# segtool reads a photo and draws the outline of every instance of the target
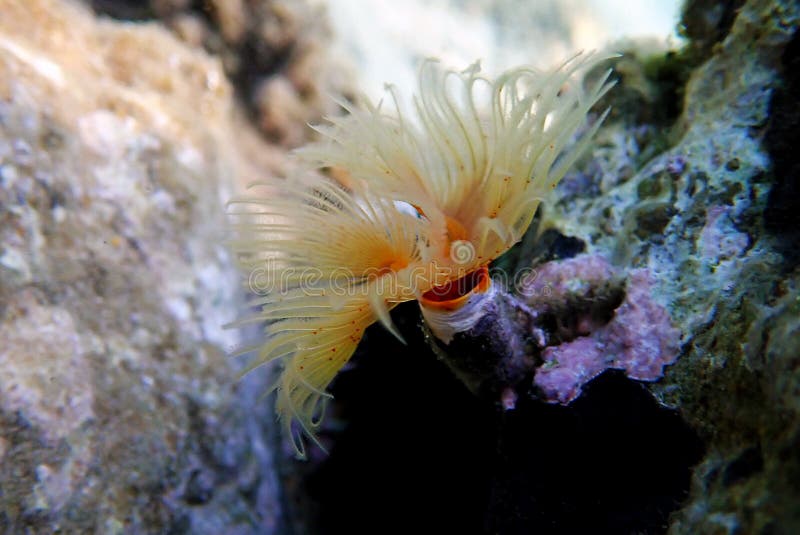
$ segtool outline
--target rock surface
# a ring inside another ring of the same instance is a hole
[[[779,161],[798,161],[784,144],[767,143],[775,129],[790,137],[797,137],[797,104],[789,105],[782,93],[797,85],[789,64],[797,49],[800,8],[796,3],[752,0],[744,2],[689,1],[685,9],[685,29],[692,42],[680,55],[640,60],[642,67],[633,67],[624,58],[617,67],[622,82],[611,103],[622,112],[601,131],[593,160],[560,184],[561,202],[547,210],[542,226],[585,242],[587,253],[603,254],[624,271],[645,268],[654,276],[653,298],[667,309],[672,322],[682,332],[680,358],[651,389],[664,404],[676,408],[702,439],[707,455],[695,469],[689,502],[673,516],[669,534],[797,533],[800,528],[799,456],[800,324],[797,308],[800,276],[796,254],[796,231],[792,223],[798,204],[789,184],[797,181],[796,166],[779,169]],[[631,75],[641,71],[662,91],[674,87],[672,99],[683,98],[678,120],[654,116],[648,106],[668,110],[670,97]],[[774,189],[789,193],[776,198]]]
[[[220,327],[243,313],[238,277],[224,246],[224,203],[237,183],[282,166],[282,152],[260,143],[234,113],[232,91],[218,60],[188,48],[156,24],[130,25],[98,20],[80,4],[50,0],[2,0],[0,8],[0,368],[0,532],[141,533],[169,532],[216,533],[275,533],[281,525],[281,495],[274,466],[270,407],[258,401],[265,376],[237,383],[237,365],[227,355],[239,342],[239,334]]]

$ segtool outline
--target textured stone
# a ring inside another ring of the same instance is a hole
[[[225,356],[240,343],[238,333],[220,327],[242,313],[238,278],[224,245],[224,203],[236,185],[283,166],[282,152],[263,144],[235,115],[232,92],[218,60],[187,48],[157,24],[130,25],[98,20],[79,4],[49,0],[4,0],[0,12],[0,382],[0,526],[4,532],[203,533],[272,533],[281,525],[280,493],[273,467],[269,407],[259,401],[265,375],[237,383],[238,363]]]
[[[670,534],[796,533],[799,529],[797,476],[800,462],[796,454],[800,427],[798,400],[797,262],[790,244],[795,233],[788,217],[781,221],[770,216],[774,207],[797,206],[790,194],[777,199],[769,191],[794,179],[771,172],[773,162],[791,160],[786,147],[776,149],[765,144],[763,133],[778,127],[784,136],[796,136],[795,104],[775,114],[775,94],[794,79],[791,69],[781,70],[790,48],[795,50],[800,11],[797,3],[752,0],[744,2],[689,2],[685,10],[691,42],[683,52],[660,58],[628,58],[643,65],[642,72],[672,77],[661,86],[676,89],[672,98],[683,97],[683,108],[670,129],[629,119],[649,117],[637,111],[645,99],[634,98],[642,84],[622,74],[620,89],[609,96],[626,113],[614,116],[599,134],[593,157],[561,183],[559,203],[547,209],[541,225],[583,242],[589,254],[604,254],[624,275],[645,268],[653,278],[652,297],[680,331],[680,357],[650,389],[665,405],[675,407],[705,442],[706,456],[695,471],[690,499],[673,517]]]

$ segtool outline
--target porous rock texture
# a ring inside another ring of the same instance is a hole
[[[541,225],[584,243],[587,254],[602,255],[627,274],[647,272],[652,282],[651,297],[668,311],[673,326],[681,331],[679,358],[650,389],[664,405],[675,408],[701,439],[706,454],[694,468],[689,499],[670,517],[669,534],[788,534],[800,532],[800,371],[800,318],[798,314],[797,197],[797,156],[787,141],[797,138],[798,126],[796,73],[800,8],[796,2],[753,0],[742,2],[689,1],[684,8],[683,29],[690,43],[679,55],[622,58],[616,67],[621,83],[609,101],[618,111],[600,133],[592,159],[560,184],[560,201],[546,209]],[[670,119],[668,101],[678,102],[676,118]],[[644,323],[628,327],[648,337]]]
[[[237,383],[237,363],[227,355],[240,343],[236,332],[221,328],[243,312],[239,277],[224,246],[224,205],[235,186],[283,166],[283,151],[262,143],[235,111],[232,90],[218,59],[190,49],[158,24],[125,24],[96,18],[85,6],[67,0],[0,0],[0,531],[7,533],[274,533],[281,527],[281,495],[274,466],[271,408],[260,400],[265,374]]]

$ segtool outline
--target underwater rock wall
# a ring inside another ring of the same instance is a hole
[[[786,136],[797,140],[797,102],[790,106],[781,95],[797,88],[791,64],[795,56],[800,8],[796,3],[753,0],[733,5],[723,2],[689,2],[684,10],[684,28],[691,43],[681,54],[639,59],[639,68],[624,57],[617,66],[622,85],[609,97],[620,112],[600,133],[593,160],[561,184],[561,201],[547,208],[541,225],[585,242],[587,253],[604,255],[619,268],[647,270],[653,279],[652,297],[667,309],[674,325],[680,330],[682,351],[677,361],[651,389],[664,404],[677,409],[703,441],[707,455],[695,469],[689,502],[673,516],[669,533],[796,533],[800,528],[800,478],[800,415],[798,411],[800,336],[796,231],[791,213],[797,210],[796,194],[775,198],[774,189],[796,192],[796,167],[786,175],[774,162],[798,159],[786,153]],[[646,106],[669,107],[668,97],[683,102],[679,118],[665,130],[654,121],[636,121],[653,113]],[[660,96],[636,75],[644,72],[651,81],[670,73],[676,92]],[[768,143],[775,128],[785,137],[778,152]]]
[[[273,533],[281,526],[281,495],[274,466],[270,409],[259,401],[266,376],[237,383],[237,366],[227,355],[239,342],[239,333],[221,328],[240,314],[242,291],[224,242],[224,204],[239,181],[250,180],[283,166],[283,151],[264,144],[234,112],[232,90],[218,59],[189,49],[156,23],[131,25],[98,19],[81,4],[51,0],[0,1],[0,531],[7,533],[214,533],[234,529],[239,533]]]
[[[800,6],[794,2],[749,1],[740,8],[727,35],[712,48],[712,57],[694,72],[687,85],[685,109],[681,121],[687,130],[677,148],[696,162],[688,175],[696,177],[691,204],[681,209],[686,228],[703,228],[694,241],[695,254],[688,256],[666,291],[678,298],[670,307],[690,329],[683,356],[658,392],[663,400],[677,405],[706,442],[708,454],[695,471],[691,500],[676,517],[669,533],[796,533],[800,528],[800,382],[800,316],[798,306],[800,275],[797,259],[797,196],[789,194],[785,185],[799,183],[798,171],[781,163],[799,159],[785,144],[800,134],[798,116],[797,94],[796,65]],[[783,139],[778,148],[773,141],[776,130]]]

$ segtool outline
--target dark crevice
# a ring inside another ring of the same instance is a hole
[[[622,373],[608,371],[585,387],[583,395],[570,406],[549,405],[523,396],[515,410],[503,413],[497,406],[474,397],[431,352],[417,328],[418,310],[414,302],[399,306],[392,315],[409,344],[404,346],[379,326],[371,328],[356,357],[354,367],[340,374],[334,385],[333,430],[327,437],[334,443],[330,454],[307,476],[303,486],[316,506],[316,527],[320,533],[417,532],[423,525],[427,531],[440,528],[448,533],[627,534],[665,534],[669,516],[688,496],[691,468],[704,454],[701,443],[676,412],[661,408],[643,384],[626,379]]]
[[[419,314],[416,303],[407,303],[396,308],[391,316],[409,344],[404,346],[380,326],[371,326],[358,351],[353,368],[340,374],[332,388],[335,400],[330,416],[338,417],[344,429],[335,438],[329,457],[307,478],[304,487],[318,505],[318,533],[414,533],[424,526],[426,532],[438,529],[448,533],[479,533],[488,502],[489,462],[493,456],[495,430],[493,407],[484,405],[466,389],[432,353],[418,328]]]
[[[539,265],[550,261],[567,259],[572,258],[586,251],[586,243],[579,238],[563,234],[557,228],[549,228],[539,232],[538,226],[541,216],[537,214],[531,226],[520,241],[500,257],[492,263],[492,271],[504,271],[506,275],[513,274],[534,265]]]
[[[755,474],[763,470],[764,465],[764,461],[760,446],[755,446],[745,450],[724,469],[723,476],[723,485],[730,486],[747,479],[751,477]]]
[[[550,228],[544,231],[536,242],[532,248],[531,253],[533,259],[532,263],[539,264],[551,261],[569,259],[585,252],[586,246],[585,242],[579,238],[562,234],[559,230]]]
[[[90,4],[95,13],[108,16],[119,20],[136,21],[140,21],[151,20],[157,18],[157,14],[153,9],[149,2],[140,0],[91,0]]]
[[[744,0],[689,0],[685,5],[682,12],[680,23],[678,28],[681,35],[689,39],[688,49],[694,64],[699,64],[712,54],[714,45],[723,40],[730,30],[740,9],[744,4]]]
[[[488,532],[507,534],[655,534],[665,533],[670,513],[678,509],[688,495],[692,466],[701,459],[703,448],[698,438],[675,412],[660,407],[643,385],[625,378],[623,372],[609,371],[585,386],[583,395],[570,406],[547,405],[528,400],[521,403],[504,417],[488,519]]]
[[[774,180],[774,185],[770,191],[764,216],[766,229],[776,237],[778,250],[785,256],[788,271],[800,262],[800,160],[797,156],[797,139],[800,139],[800,105],[796,97],[800,92],[800,33],[796,32],[792,40],[785,49],[782,56],[782,83],[775,89],[770,105],[770,120],[764,139],[764,144],[770,156],[772,165],[771,174]]]
[[[257,108],[256,97],[260,85],[264,79],[281,72],[288,66],[294,51],[294,47],[291,43],[284,47],[276,49],[269,48],[256,34],[248,34],[244,40],[237,53],[240,59],[238,71],[230,73],[232,83],[240,99],[254,116],[258,116],[259,112]]]
[[[597,282],[582,292],[564,296],[564,300],[558,307],[552,306],[542,309],[536,323],[541,328],[548,333],[548,346],[570,342],[581,336],[588,336],[594,331],[603,327],[612,321],[618,308],[622,305],[626,298],[625,280],[612,278],[607,280]]]

